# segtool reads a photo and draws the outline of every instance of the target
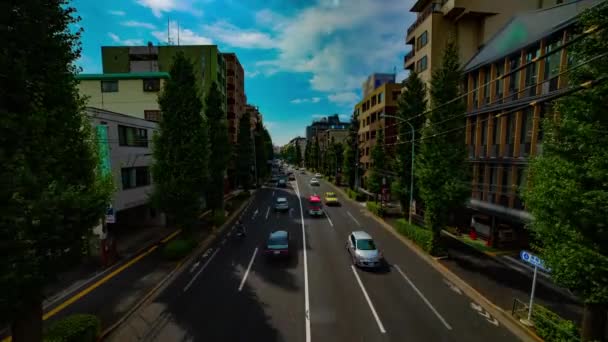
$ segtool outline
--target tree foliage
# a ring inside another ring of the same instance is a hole
[[[158,100],[163,116],[159,124],[159,129],[154,138],[154,163],[152,169],[155,182],[153,197],[154,201],[168,216],[171,222],[186,230],[191,230],[197,221],[200,213],[207,180],[208,160],[209,152],[206,120],[202,110],[202,103],[194,74],[192,62],[181,53],[174,55],[170,75]]]
[[[382,189],[382,185],[383,178],[385,174],[386,152],[384,141],[384,129],[379,129],[377,132],[376,139],[371,151],[371,166],[367,184],[367,190],[375,194],[379,194]]]
[[[441,249],[439,245],[441,231],[447,224],[450,212],[463,205],[470,193],[470,189],[465,144],[456,142],[465,142],[465,131],[462,127],[462,121],[454,117],[454,113],[462,113],[465,109],[463,100],[454,101],[459,95],[459,85],[462,77],[458,56],[458,49],[454,42],[450,41],[445,47],[441,65],[433,72],[430,91],[432,110],[427,113],[426,117],[427,123],[423,128],[419,153],[415,161],[415,169],[416,183],[425,206],[425,220],[427,227],[433,231],[433,238],[431,252],[436,255]]]
[[[299,143],[296,143],[295,148],[295,165],[300,166],[302,162],[302,152]]]
[[[427,109],[426,92],[426,87],[416,72],[411,72],[408,77],[403,83],[405,90],[399,97],[397,115],[401,120],[406,120],[409,124],[402,122],[398,122],[398,139],[400,144],[396,145],[396,157],[393,164],[394,170],[397,176],[396,181],[391,188],[399,198],[402,208],[409,208],[412,158],[412,146],[415,144],[416,132],[421,132],[426,119],[424,115],[420,115]],[[414,197],[418,198],[418,192],[414,186]],[[415,131],[413,136],[410,125],[411,124]]]
[[[251,114],[249,113],[243,113],[239,122],[237,154],[237,178],[241,186],[246,190],[251,189],[252,177],[252,169],[254,164],[253,159],[254,158],[253,153],[252,139],[250,126]]]
[[[557,118],[547,117],[542,125],[544,131],[543,152],[531,162],[528,173],[528,187],[522,190],[526,205],[534,218],[530,227],[538,241],[537,249],[543,259],[551,269],[552,278],[559,284],[573,291],[585,304],[583,323],[583,340],[601,340],[606,320],[606,306],[608,302],[608,233],[606,226],[608,219],[608,137],[608,102],[608,84],[601,83],[591,88],[562,98],[556,101],[554,108],[558,114]],[[567,53],[572,53],[575,60],[586,60],[608,51],[608,31],[602,30],[581,40]],[[599,60],[570,72],[570,83],[576,85],[605,76],[608,71],[608,59],[604,57]],[[594,26],[604,27],[608,22],[608,6],[603,4],[583,14],[581,18],[581,31]]]
[[[307,141],[306,146],[305,144],[304,159],[304,163],[305,167],[310,168],[311,162],[311,161],[312,141]]]
[[[223,108],[224,98],[220,92],[216,82],[214,81],[211,86],[205,100],[205,112],[208,124],[209,146],[210,150],[209,165],[209,180],[207,190],[208,207],[214,210],[223,210],[224,204],[224,186],[226,171],[230,155],[231,154],[227,127],[227,119]]]
[[[0,264],[0,322],[11,322],[13,341],[36,341],[42,338],[42,304],[44,287],[55,279],[57,275],[81,260],[91,228],[99,223],[112,194],[111,178],[101,174],[96,143],[89,120],[84,111],[84,100],[78,95],[75,60],[80,56],[80,31],[75,32],[69,27],[79,21],[75,11],[67,1],[15,1],[3,3],[0,55],[0,65],[5,66],[0,73],[0,177],[0,249],[2,253]]]
[[[310,157],[311,161],[312,169],[316,171],[320,171],[321,161],[321,152],[318,140],[314,138]]]
[[[359,121],[355,112],[351,117],[351,121],[347,138],[345,144],[344,152],[343,169],[343,174],[346,176],[349,188],[354,189],[356,181],[356,169],[358,166],[358,158],[359,154],[358,143],[358,137]]]
[[[258,177],[263,178],[270,174],[270,165],[268,164],[268,160],[272,159],[272,142],[269,134],[267,130],[260,121],[256,124],[254,139],[255,140],[256,164],[258,172]]]

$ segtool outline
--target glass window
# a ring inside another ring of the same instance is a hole
[[[356,240],[356,245],[358,250],[375,250],[376,248],[373,240],[369,239],[358,239],[360,240]]]
[[[145,166],[146,167],[138,167],[122,168],[121,173],[122,183],[123,189],[128,189],[150,185],[151,184],[149,167]]]
[[[118,125],[119,141],[119,146],[127,146],[148,147],[148,135],[146,129]]]
[[[478,86],[479,88],[478,80],[479,76],[477,72],[473,72],[475,73],[472,73],[472,81],[473,79],[472,88],[472,94],[473,100],[472,98],[473,105],[473,109],[477,109],[478,107],[478,95],[479,91]]]
[[[487,142],[487,140],[488,122],[487,118],[483,117],[481,121],[481,143],[480,141],[481,146],[485,146]]]
[[[517,170],[517,181],[520,192],[525,189],[527,181],[527,175],[524,168],[523,167],[519,167]]]
[[[490,189],[490,193],[492,193],[496,192],[497,184],[497,167],[493,166],[489,166],[490,170],[490,175],[489,173],[490,179],[489,178]],[[492,199],[489,200],[492,201]]]
[[[160,91],[160,79],[144,79],[143,82],[143,91],[146,92],[156,92]]]
[[[549,91],[557,90],[558,80],[558,76],[560,69],[560,59],[561,51],[559,48],[561,44],[561,33],[560,35],[556,35],[549,39],[546,48],[546,54],[548,55],[545,59],[545,68],[543,78],[544,81],[546,81],[543,85],[543,93],[547,93]],[[546,88],[548,91],[545,91]]]
[[[503,166],[502,183],[502,189],[503,193],[510,193],[511,177],[511,168],[508,164]]]
[[[484,72],[483,89],[484,89],[483,98],[484,104],[488,104],[490,101],[490,84],[491,68],[487,67]]]
[[[382,103],[384,99],[383,92],[382,92],[378,94],[378,103]]]
[[[509,80],[509,96],[514,96],[516,97],[519,90],[519,80],[521,72],[522,71],[518,71],[514,73],[510,73]],[[509,58],[509,64],[511,72],[516,69],[520,66],[520,55],[514,55]]]
[[[532,106],[522,111],[522,116],[520,126],[521,130],[520,141],[521,144],[529,143],[531,142],[532,130],[533,110]]]
[[[501,118],[494,118],[493,133],[493,142],[491,142],[495,145],[498,145],[500,142],[500,128]]]
[[[118,92],[118,82],[117,80],[114,80],[110,81],[101,81],[101,92]]]
[[[145,120],[157,122],[161,121],[160,120],[161,115],[160,110],[144,110],[144,112]]]
[[[502,103],[498,100],[503,97],[503,93],[504,85],[503,86],[504,80],[500,79],[496,81],[495,94],[496,100],[494,100],[498,103]],[[504,75],[504,63],[499,61],[496,65],[496,76],[497,78],[503,75]]]
[[[427,68],[427,57],[425,54],[417,63],[417,72],[421,72],[426,70]]]
[[[477,181],[478,192],[479,191],[483,191],[484,182],[485,174],[485,166],[484,164],[480,164],[478,168]]]
[[[536,89],[535,85],[537,84],[537,62],[533,61],[539,56],[540,52],[540,47],[537,45],[527,50],[526,55],[526,64],[525,85],[526,89],[525,94],[528,96],[534,96],[536,93]]]
[[[418,37],[417,42],[417,48],[418,50],[425,46],[428,42],[428,33],[429,32],[425,31]]]

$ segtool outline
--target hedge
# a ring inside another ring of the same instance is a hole
[[[226,220],[226,216],[224,210],[219,210],[214,213],[212,219],[212,224],[217,227],[220,227]]]
[[[363,201],[364,199],[364,198],[363,194],[351,189],[346,189],[346,193],[348,196],[348,197],[357,201]]]
[[[385,209],[383,208],[382,208],[381,204],[374,202],[366,202],[366,206],[368,210],[369,210],[374,214],[379,217],[383,217],[385,213]]]
[[[419,246],[425,251],[430,253],[432,246],[432,233],[430,230],[410,224],[404,219],[397,220],[396,229],[399,233],[403,235],[415,243]]]
[[[51,324],[46,330],[44,338],[44,342],[95,342],[100,334],[101,330],[101,322],[96,316],[87,314],[75,314],[59,320]]]
[[[194,239],[177,239],[173,240],[166,244],[163,250],[163,253],[166,258],[170,260],[179,260],[187,255],[196,247],[197,243]]]
[[[536,332],[538,336],[547,341],[565,342],[576,341],[580,341],[580,335],[578,329],[575,324],[571,321],[564,319],[555,313],[542,306],[535,304],[532,314],[532,320],[534,323]]]

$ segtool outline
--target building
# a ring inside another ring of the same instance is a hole
[[[93,107],[111,112],[121,113],[134,117],[151,121],[159,121],[160,117],[160,109],[158,103],[158,94],[163,89],[165,81],[169,78],[169,74],[165,72],[139,72],[135,73],[99,74],[80,74],[75,77],[79,82],[78,89],[80,94],[87,97],[87,106]]]
[[[404,68],[413,71],[417,71],[424,82],[429,82],[433,71],[440,65],[442,53],[446,43],[451,37],[459,45],[460,61],[464,64],[516,13],[537,8],[550,2],[546,0],[509,0],[505,1],[489,0],[417,0],[410,10],[417,14],[416,20],[408,27],[405,42],[411,46],[411,51],[404,58]],[[564,0],[552,0],[559,2]]]
[[[253,132],[255,129],[258,123],[262,123],[263,121],[263,117],[259,110],[259,107],[255,105],[250,104],[246,104],[245,109],[246,112],[250,114],[251,131]]]
[[[108,232],[114,232],[134,226],[143,226],[164,225],[165,220],[164,215],[149,206],[149,197],[153,190],[153,181],[150,169],[152,162],[152,136],[157,127],[157,123],[132,116],[92,107],[87,107],[86,112],[92,127],[96,130],[99,144],[103,144],[108,152],[104,165],[108,165],[114,180],[116,191],[112,198],[112,206],[115,213],[114,220],[107,219]]]
[[[473,210],[472,224],[482,238],[491,239],[493,243],[517,240],[526,234],[523,226],[530,217],[520,196],[520,189],[526,186],[526,170],[529,159],[542,152],[543,133],[540,124],[543,118],[553,116],[551,102],[546,100],[567,86],[567,74],[561,74],[572,62],[563,46],[574,36],[573,25],[582,10],[601,2],[601,0],[582,0],[547,8],[517,14],[499,31],[486,44],[464,67],[468,90],[466,122],[466,141],[473,178],[469,207]]]
[[[169,72],[171,68],[173,59],[177,52],[183,52],[185,56],[192,61],[196,78],[203,100],[213,82],[217,82],[220,91],[225,99],[226,93],[226,64],[222,55],[216,45],[185,45],[175,46],[171,45],[163,46],[155,46],[150,43],[146,46],[102,46],[102,64],[104,73],[128,73],[151,72]],[[224,100],[224,110],[226,105]]]
[[[313,121],[313,123],[306,127],[306,138],[308,141],[312,141],[312,138],[316,136],[318,132],[324,131],[330,129],[348,130],[350,123],[341,122],[338,114],[334,114],[318,120]]]
[[[364,98],[368,96],[370,92],[371,92],[378,87],[383,84],[388,83],[395,83],[396,79],[396,75],[393,73],[388,74],[378,73],[374,73],[367,78],[362,85],[362,97]]]
[[[348,136],[350,130],[340,129],[329,129],[317,132],[316,138],[319,142],[319,147],[321,151],[324,151],[328,148],[332,141],[335,143],[344,143]]]
[[[384,130],[385,142],[389,147],[396,142],[397,133],[397,128],[394,119],[383,117],[383,114],[390,115],[395,115],[398,108],[398,101],[401,91],[401,85],[394,83],[386,83],[377,88],[355,106],[354,113],[359,122],[358,138],[359,144],[359,160],[360,168],[365,172],[360,177],[359,183],[361,187],[366,188],[366,180],[371,163],[371,151],[376,141],[377,131]]]
[[[298,145],[300,149],[301,155],[302,160],[304,160],[305,155],[304,155],[307,143],[307,142],[306,138],[302,137],[296,137],[289,141],[288,145],[294,145],[294,148],[297,144]]]
[[[227,86],[226,90],[227,100],[227,115],[229,136],[231,144],[236,144],[237,140],[239,120],[245,111],[246,101],[244,82],[244,70],[235,53],[222,53],[222,55],[226,64],[226,70]]]

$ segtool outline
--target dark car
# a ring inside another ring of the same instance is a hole
[[[277,183],[277,187],[285,188],[287,185],[287,181],[286,183],[285,179],[279,179]]]
[[[289,248],[289,232],[282,230],[278,230],[271,233],[267,241],[266,246],[264,253],[269,257],[288,257],[290,253]]]

